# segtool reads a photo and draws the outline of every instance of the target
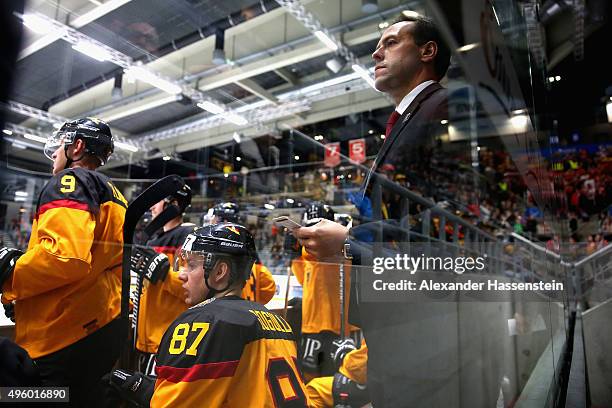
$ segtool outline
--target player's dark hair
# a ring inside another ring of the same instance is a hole
[[[437,46],[437,54],[434,60],[434,71],[440,80],[447,72],[450,62],[451,51],[444,40],[437,26],[432,19],[421,15],[401,13],[393,22],[393,24],[401,22],[413,22],[414,24],[411,33],[416,44],[421,46],[430,41],[435,42]]]

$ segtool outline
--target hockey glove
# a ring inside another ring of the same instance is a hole
[[[333,381],[332,394],[334,402],[334,406],[338,405],[343,406],[348,406],[357,408],[363,406],[371,401],[366,385],[362,385],[355,382],[340,373],[335,373]]]
[[[288,301],[287,305],[294,308],[295,309],[301,309],[302,307],[302,298],[300,297],[294,297],[289,300]]]
[[[15,314],[14,305],[11,301],[11,303],[3,304],[5,316],[9,319],[14,323],[15,321]]]
[[[292,260],[297,258],[301,256],[302,252],[302,248],[297,239],[291,233],[286,233],[283,248],[285,254]]]
[[[2,291],[2,287],[4,283],[11,275],[13,271],[15,264],[18,259],[24,252],[20,250],[12,248],[2,247],[0,250],[0,292]]]
[[[13,386],[40,386],[40,381],[39,374],[36,365],[25,350],[7,338],[0,336],[0,386],[4,387]]]
[[[169,270],[170,264],[167,256],[162,253],[158,253],[151,248],[136,245],[132,248],[131,261],[131,271],[147,279],[154,284],[159,281],[163,281],[167,275]]]
[[[350,352],[357,349],[356,345],[353,339],[349,338],[332,341],[332,345],[330,355],[334,363],[336,371],[340,367],[345,356]]]
[[[113,389],[117,392],[122,399],[129,401],[140,407],[149,407],[154,391],[155,381],[153,378],[146,376],[141,373],[133,373],[129,371],[120,369],[116,369],[103,377],[103,381],[108,381]]]

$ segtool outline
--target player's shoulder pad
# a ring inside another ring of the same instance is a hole
[[[200,316],[217,326],[226,327],[230,330],[239,331],[245,343],[265,338],[272,339],[294,339],[294,334],[292,329],[285,319],[275,313],[270,311],[264,306],[256,302],[252,302],[238,297],[229,296],[205,302],[197,306],[192,307],[188,312],[196,313]]]
[[[249,323],[251,337],[250,341],[262,339],[279,339],[294,340],[295,336],[291,326],[283,317],[269,310],[263,305],[259,303],[246,300],[241,300],[238,302],[232,302],[231,307],[235,312],[235,316],[245,316],[244,319]]]
[[[70,168],[61,171],[51,178],[42,190],[38,204],[39,208],[38,212],[39,214],[50,208],[64,207],[85,210],[94,213],[99,212],[100,200],[100,195],[96,183],[90,173],[94,173],[93,171],[77,168]]]
[[[236,362],[241,359],[245,347],[253,337],[252,318],[250,325],[248,316],[237,314],[213,300],[193,307],[184,312],[168,327],[161,341],[157,356],[157,365],[166,367],[187,368],[197,364],[203,367],[212,363]],[[185,347],[196,344],[187,356],[181,347],[182,343],[176,339],[185,339]]]

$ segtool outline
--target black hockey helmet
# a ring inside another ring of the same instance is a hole
[[[68,147],[73,144],[79,139],[83,140],[85,144],[85,152],[96,157],[100,161],[100,165],[104,165],[108,160],[114,149],[114,140],[109,126],[103,121],[99,119],[91,117],[83,118],[66,122],[53,135],[48,138],[44,148],[44,152],[47,157],[52,160],[52,155],[64,141],[64,147],[68,161],[66,167],[69,167],[72,162],[81,158],[70,158],[67,153]]]
[[[144,230],[145,234],[150,237],[158,230],[164,226],[167,222],[183,214],[187,208],[191,204],[192,194],[192,190],[183,180],[180,188],[164,199],[164,210],[159,214],[148,224]]]
[[[322,219],[326,219],[334,221],[334,212],[331,206],[322,203],[318,201],[316,201],[309,204],[304,214],[303,221],[304,226],[311,226],[317,223]]]
[[[249,279],[253,264],[257,258],[257,253],[253,236],[244,226],[232,223],[221,223],[196,228],[187,237],[175,261],[175,270],[179,270],[181,262],[201,261],[204,269],[204,276],[207,287],[212,290],[208,284],[208,278],[217,261],[222,259],[229,260],[231,267],[231,276],[227,288],[237,281],[245,281]]]
[[[227,222],[234,223],[238,222],[239,214],[239,207],[236,203],[232,202],[223,202],[218,204],[213,207],[213,216],[217,217],[217,222]]]
[[[190,206],[192,198],[192,190],[189,185],[185,184],[183,186],[171,195],[165,198],[166,203],[170,203],[176,201],[181,214],[183,214],[188,207]]]

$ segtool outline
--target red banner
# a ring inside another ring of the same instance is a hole
[[[364,137],[359,139],[351,140],[349,142],[349,157],[351,161],[357,164],[363,163],[366,159],[366,143]]]
[[[325,148],[324,165],[328,167],[334,167],[340,164],[341,159],[340,156],[340,142],[331,143],[325,144]]]

